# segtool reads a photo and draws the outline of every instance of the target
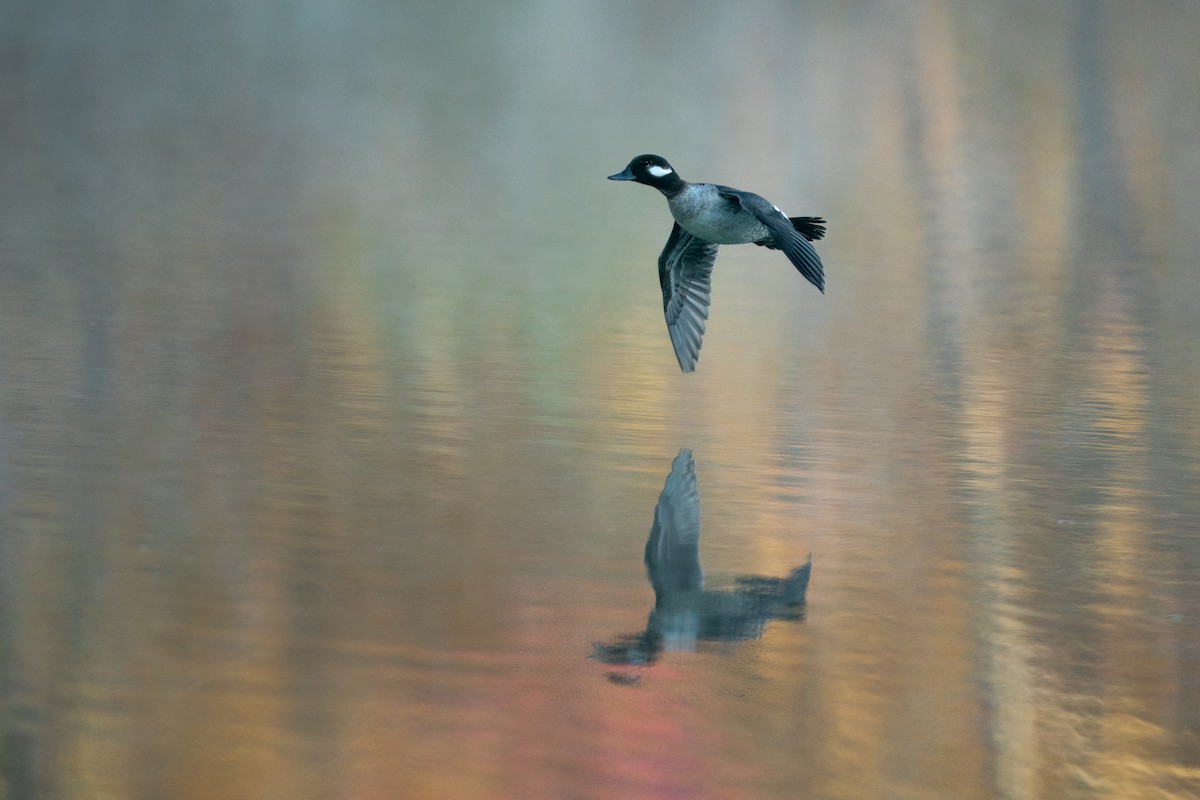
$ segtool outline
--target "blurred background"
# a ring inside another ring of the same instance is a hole
[[[1172,0],[747,2],[184,2],[7,0],[0,16],[0,798],[1176,798],[1200,796],[1200,39],[1200,5]],[[655,262],[672,222],[656,191],[603,180],[641,152],[661,153],[685,176],[760,192],[791,214],[825,215],[827,295],[819,295],[777,252],[723,247],[714,273],[712,314],[697,373],[680,375],[664,326]],[[616,668],[589,658],[594,643],[644,629],[655,599],[641,560],[659,494],[679,448],[693,449],[703,512],[702,565],[711,576],[784,575],[813,554],[804,619],[775,619],[756,640],[669,649],[652,665]]]

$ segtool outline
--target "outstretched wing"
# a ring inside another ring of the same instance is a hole
[[[711,274],[718,246],[695,237],[675,223],[659,259],[659,274],[668,331],[681,369],[685,374],[694,371],[704,333],[711,293]]]
[[[820,219],[796,218],[804,221],[803,230],[798,230],[791,219],[770,202],[755,194],[722,186],[718,189],[721,196],[737,203],[762,223],[768,229],[769,239],[758,242],[768,247],[783,251],[800,273],[821,291],[824,292],[824,273],[821,259],[805,234],[820,232],[810,238],[820,238],[825,228],[810,224]]]

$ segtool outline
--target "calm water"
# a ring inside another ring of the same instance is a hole
[[[1200,796],[1200,54],[1200,13],[1192,3],[1099,2],[570,4],[330,3],[7,3],[0,20],[0,606],[0,798],[1179,798]],[[758,190],[793,214],[825,214],[828,294],[821,297],[776,252],[724,247],[715,270],[712,315],[697,374],[680,375],[663,323],[654,262],[671,225],[661,196],[603,178],[645,150],[668,156],[685,176]],[[780,587],[812,555],[806,604]],[[675,515],[651,534],[662,494]]]

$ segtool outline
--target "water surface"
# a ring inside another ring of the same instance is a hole
[[[1200,228],[1199,16],[1191,6],[1122,3],[782,4],[303,4],[270,5],[11,4],[3,14],[0,149],[0,796],[15,798],[1000,798],[1183,797],[1200,795]],[[723,247],[699,371],[680,375],[664,327],[654,263],[671,223],[656,192],[603,179],[641,152],[662,152],[687,177],[757,190],[792,214],[824,214],[827,296],[815,292],[777,252]],[[614,665],[595,658],[595,644],[646,630],[656,597],[643,560],[660,496],[680,449],[693,451],[703,528],[696,554],[707,589],[737,591],[739,576],[783,577],[813,554],[803,613],[767,614],[746,636],[674,638],[651,662]]]

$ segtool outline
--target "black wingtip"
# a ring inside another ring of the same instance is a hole
[[[825,281],[823,267],[818,256],[814,252],[800,254],[798,258],[791,258],[793,264],[801,274],[823,294],[825,293]]]

